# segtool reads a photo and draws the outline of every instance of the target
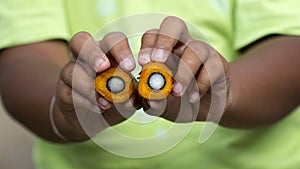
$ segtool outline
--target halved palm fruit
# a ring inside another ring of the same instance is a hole
[[[121,103],[126,101],[130,98],[132,94],[134,89],[133,78],[127,73],[121,69],[119,68],[111,68],[97,75],[94,84],[94,86],[97,92],[107,100],[112,103]]]
[[[158,62],[151,62],[143,66],[142,72],[140,73],[140,77],[138,87],[138,91],[140,95],[144,98],[151,100],[157,100],[162,99],[168,96],[172,90],[173,82],[172,72],[167,66],[162,63]]]

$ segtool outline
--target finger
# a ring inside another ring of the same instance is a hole
[[[142,66],[150,62],[151,60],[150,56],[151,56],[152,49],[154,48],[155,43],[157,39],[158,34],[158,30],[157,29],[153,29],[148,31],[143,34],[142,39],[141,48],[138,55],[138,61],[141,66]]]
[[[207,60],[204,64],[197,77],[197,84],[200,96],[200,97],[205,95],[214,83],[218,80],[222,81],[226,81],[226,76],[225,71],[227,68],[225,62],[227,61],[222,57],[221,57],[219,53],[215,51],[213,51],[209,56]]]
[[[62,104],[60,105],[65,105],[62,107],[69,107],[71,109],[75,108],[73,106],[72,90],[70,86],[65,83],[64,82],[63,80],[59,79],[58,82],[56,90],[55,98],[56,96],[56,102]]]
[[[107,101],[106,99],[101,96],[100,96],[98,100],[98,104],[99,102],[98,106],[102,108],[103,110],[107,110],[111,108],[112,104]]]
[[[92,77],[88,75],[88,73],[78,64],[73,63],[75,62],[70,62],[64,67],[61,73],[61,79],[68,85],[72,87],[72,90],[75,90],[83,96],[90,100],[92,103],[96,105],[97,103],[96,97],[96,93],[94,87],[94,81]]]
[[[159,34],[153,50],[151,56],[151,60],[154,61],[165,62],[170,54],[171,52],[172,54],[173,49],[179,41],[186,42],[187,42],[189,37],[188,32],[188,30],[185,23],[180,19],[176,17],[171,16],[166,18],[165,18],[160,27]]]
[[[133,97],[131,97],[126,103],[118,104],[113,105],[111,108],[103,113],[102,114],[104,118],[107,122],[110,125],[114,125],[119,123],[130,117],[135,111],[136,110],[133,104],[135,98]]]
[[[80,32],[73,36],[73,37],[70,42],[70,48],[72,52],[74,57],[79,59],[86,63],[96,72],[100,72],[110,67],[110,63],[107,57],[106,56],[98,46],[96,42],[94,40],[91,35],[85,32]]]
[[[134,103],[135,101],[135,96],[133,96],[129,98],[128,101],[124,102],[126,103],[122,103],[116,104],[114,105],[119,113],[125,118],[129,118],[132,114],[134,112],[138,109],[136,109]]]
[[[72,88],[61,80],[58,81],[58,86],[56,92],[56,99],[58,104],[60,104],[60,106],[66,109],[70,109],[70,110],[67,111],[70,111],[75,108],[84,108],[84,109],[98,113],[100,113],[100,110],[98,106],[90,102],[89,100],[82,96],[77,92],[73,90],[72,89]]]
[[[210,51],[210,47],[206,44],[202,42],[198,41],[191,41],[187,46],[184,51],[181,57],[175,77],[175,81],[176,81],[173,88],[173,94],[177,96],[182,96],[186,90],[190,83],[190,82],[195,76],[199,69],[206,60],[208,58]]]
[[[103,110],[100,110],[100,109],[97,104],[95,104],[91,102],[85,97],[84,97],[79,93],[77,91],[73,90],[72,92],[74,103],[75,110],[78,109],[83,109],[87,110],[91,112],[99,113],[103,113]],[[79,113],[81,112],[76,112]]]
[[[196,82],[196,80],[192,80],[192,81],[187,90],[188,92],[188,98],[189,102],[193,104],[195,103],[199,103],[200,99],[200,96]]]
[[[100,45],[102,49],[103,49],[105,53],[108,52],[111,54],[123,70],[128,72],[132,71],[135,67],[136,66],[134,60],[133,55],[130,48],[127,37],[122,33],[120,32],[113,32],[108,34],[100,41]]]
[[[162,116],[166,108],[167,104],[167,99],[162,99],[160,100],[148,100],[147,103],[148,104],[150,108],[147,110],[146,111],[147,114],[155,116]]]

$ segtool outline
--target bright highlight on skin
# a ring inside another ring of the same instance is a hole
[[[149,87],[153,90],[158,91],[156,90],[161,90],[165,85],[166,81],[163,75],[159,73],[152,73],[154,74],[150,75],[148,82]]]
[[[107,83],[107,88],[113,93],[118,93],[122,91],[123,89],[124,91],[125,85],[125,84],[123,80],[120,77],[114,76],[110,78]]]

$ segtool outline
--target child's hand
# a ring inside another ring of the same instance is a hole
[[[189,34],[186,24],[181,19],[174,17],[167,17],[161,24],[159,30],[150,30],[143,35],[141,50],[139,54],[139,64],[143,66],[149,62],[153,61],[157,61],[165,63],[174,72],[175,82],[171,95],[168,96],[167,100],[153,101],[143,101],[143,106],[149,114],[163,117],[173,121],[184,121],[205,120],[210,109],[214,109],[211,107],[211,100],[213,98],[217,107],[223,105],[224,110],[216,109],[212,112],[221,114],[228,106],[230,102],[228,98],[229,88],[227,81],[229,76],[229,64],[216,50],[206,43],[193,39]],[[214,119],[213,115],[209,120],[218,120],[220,119]],[[217,86],[212,90],[212,85]],[[200,102],[200,109],[199,106],[199,100]]]
[[[116,124],[128,118],[140,105],[135,105],[137,97],[134,94],[127,102],[120,104],[113,105],[95,92],[94,85],[94,80],[97,73],[100,73],[112,66],[120,66],[123,70],[129,73],[135,68],[134,60],[126,38],[122,33],[111,33],[106,35],[100,42],[97,42],[87,33],[82,32],[75,35],[70,42],[70,46],[73,56],[67,65],[66,64],[60,74],[56,92],[56,104],[60,113],[61,117],[65,118],[73,127],[74,132],[66,130],[64,133],[70,140],[77,140],[88,139],[87,135],[91,136],[102,130],[108,126]],[[62,129],[67,127],[61,126]],[[77,116],[79,120],[78,123]]]

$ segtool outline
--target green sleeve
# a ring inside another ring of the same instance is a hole
[[[298,35],[300,35],[300,9],[299,11],[300,4],[300,0],[237,0],[236,2],[234,18],[235,22],[235,43],[234,45],[236,49],[240,49],[263,37],[273,34]]]
[[[63,0],[7,0],[1,1],[0,10],[0,49],[12,46],[42,41],[52,39],[68,39],[69,37],[67,22],[64,10],[64,5]]]

